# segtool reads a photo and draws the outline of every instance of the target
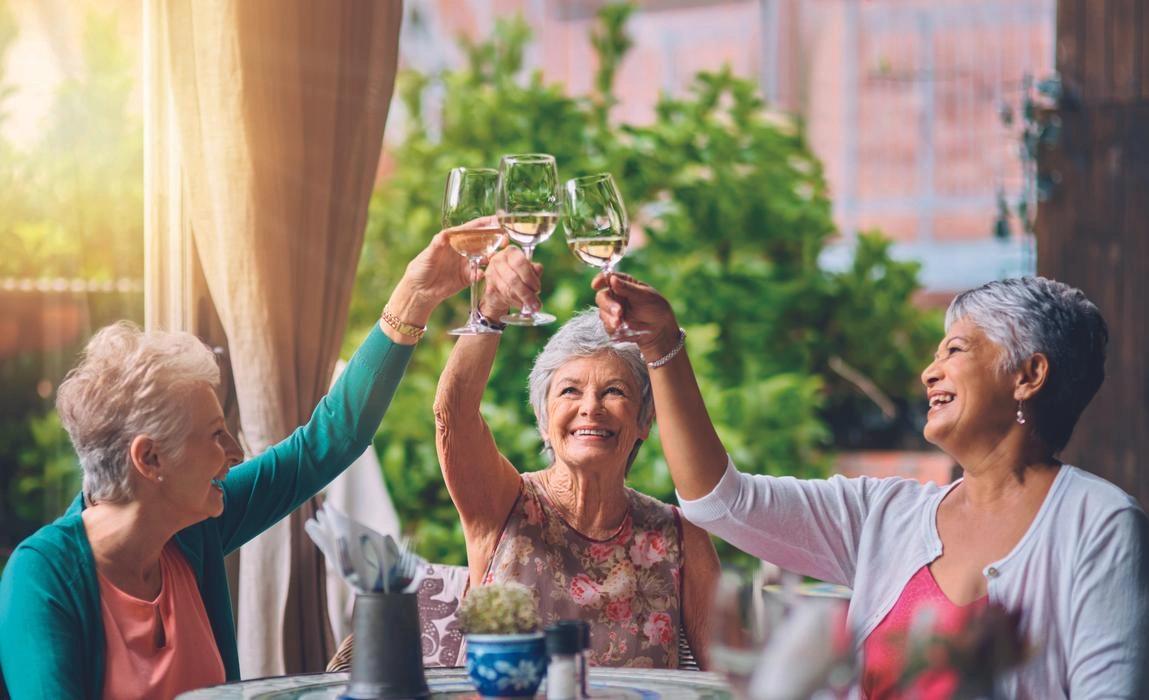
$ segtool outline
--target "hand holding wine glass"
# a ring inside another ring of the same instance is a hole
[[[488,318],[496,318],[506,314],[512,305],[532,308],[539,305],[539,293],[541,289],[542,264],[529,261],[521,250],[513,246],[509,246],[491,257],[485,273],[485,285],[481,305],[481,312]]]
[[[467,259],[471,267],[471,308],[467,324],[448,332],[452,335],[471,335],[496,334],[501,331],[483,325],[478,309],[478,281],[483,260],[501,248],[506,243],[506,235],[495,217],[495,198],[499,173],[492,169],[474,169],[458,167],[451,170],[448,176],[442,207],[442,222],[451,247]]]
[[[497,210],[499,223],[510,239],[521,246],[528,261],[532,258],[534,248],[548,239],[553,232],[558,219],[558,176],[554,157],[547,154],[506,155],[500,160],[497,194]],[[548,324],[556,320],[553,315],[526,307],[518,313],[502,317],[501,321],[512,325],[533,326]]]
[[[649,362],[666,356],[681,340],[678,322],[669,301],[650,285],[624,273],[598,274],[592,282],[592,288],[596,290],[595,302],[599,309],[599,314],[608,333],[615,334],[626,327],[630,334],[627,339],[637,344],[644,358]]]

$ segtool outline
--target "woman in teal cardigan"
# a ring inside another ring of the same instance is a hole
[[[370,444],[430,313],[441,301],[470,283],[466,260],[452,250],[443,231],[407,266],[380,319],[308,423],[262,454],[241,464],[242,452],[226,429],[214,389],[220,378],[213,355],[190,333],[143,332],[123,323],[104,329],[92,339],[81,363],[60,387],[57,408],[81,460],[84,491],[63,516],[18,545],[0,578],[0,696],[53,699],[141,694],[154,697],[240,677],[235,633],[223,557],[255,537],[309,499],[351,464]],[[141,640],[106,629],[109,610],[122,610],[100,591],[122,593],[129,603],[155,604],[154,638]],[[182,574],[190,595],[163,615],[159,601],[179,587],[178,575]],[[109,679],[106,669],[132,669]]]

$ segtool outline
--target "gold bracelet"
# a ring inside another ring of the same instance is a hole
[[[384,307],[381,316],[384,322],[401,335],[418,340],[424,335],[427,327],[422,327],[405,322],[401,320]]]

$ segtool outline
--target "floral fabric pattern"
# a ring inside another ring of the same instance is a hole
[[[521,491],[507,520],[482,583],[516,581],[536,590],[544,627],[560,619],[582,619],[591,624],[591,665],[661,668],[678,667],[678,636],[681,625],[682,530],[678,512],[674,507],[627,488],[629,511],[616,534],[602,541],[586,538],[566,523],[530,474],[523,474]]]

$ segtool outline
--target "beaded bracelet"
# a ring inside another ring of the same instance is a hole
[[[420,339],[426,331],[426,327],[421,327],[402,321],[384,306],[381,316],[384,322],[401,335],[412,338],[416,340]]]
[[[680,327],[678,341],[672,349],[664,355],[652,361],[646,363],[651,369],[656,369],[668,363],[672,360],[681,352],[684,347],[686,338],[686,331]]]

